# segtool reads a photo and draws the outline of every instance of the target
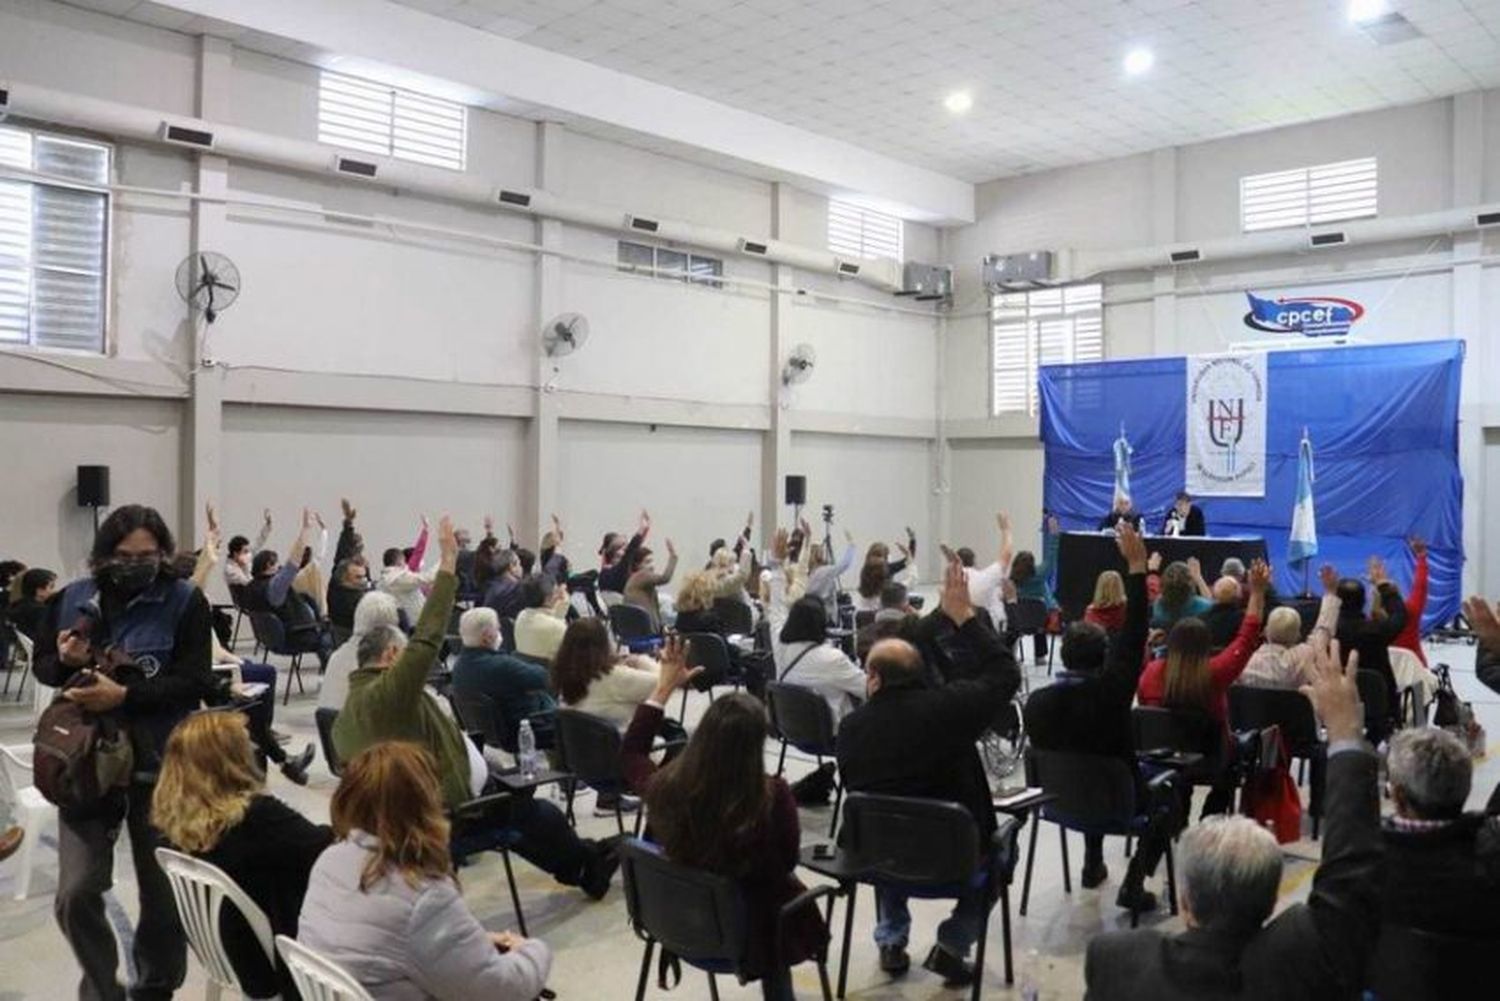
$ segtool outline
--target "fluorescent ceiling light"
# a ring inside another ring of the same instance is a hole
[[[955,114],[964,114],[972,108],[973,102],[972,95],[967,91],[960,91],[951,92],[944,100],[944,105],[949,112]]]
[[[1364,24],[1378,19],[1384,16],[1388,10],[1388,3],[1384,0],[1349,0],[1347,11],[1347,16],[1349,21],[1356,24]]]
[[[1142,46],[1129,50],[1124,59],[1123,66],[1127,75],[1134,76],[1143,74],[1150,70],[1154,64],[1154,53],[1149,49]]]

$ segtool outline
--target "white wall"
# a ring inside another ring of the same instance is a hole
[[[63,397],[0,393],[0,453],[6,456],[7,474],[0,478],[0,508],[5,514],[4,553],[30,565],[53,568],[66,578],[80,571],[92,540],[92,512],[77,507],[76,468],[79,464],[111,466],[111,497],[115,505],[133,501],[156,507],[171,526],[177,520],[179,499],[178,462],[182,404],[161,400],[89,397]]]
[[[817,433],[793,433],[791,472],[807,476],[807,505],[803,515],[811,522],[818,522],[823,504],[835,505],[835,543],[841,543],[843,529],[852,532],[861,551],[874,540],[893,544],[904,539],[904,529],[909,526],[918,533],[920,566],[932,567],[929,557],[935,550],[931,517],[933,512],[931,450],[927,442],[915,439],[881,438],[854,439]],[[813,525],[820,534],[821,525]]]
[[[524,468],[526,427],[524,421],[466,416],[264,406],[228,405],[224,412],[224,488],[221,520],[226,534],[256,535],[263,508],[270,507],[276,526],[268,545],[283,552],[297,534],[297,520],[304,504],[321,513],[336,540],[340,521],[340,498],[348,497],[359,512],[358,523],[368,549],[377,553],[387,547],[412,545],[422,514],[433,521],[446,512],[480,537],[482,517],[492,513],[500,529],[520,511]]]
[[[714,538],[732,538],[743,526],[747,513],[754,510],[758,527],[763,522],[759,504],[762,435],[751,431],[642,425],[565,420],[560,427],[560,496],[568,499],[564,516],[568,556],[582,568],[597,564],[595,553],[606,531],[632,532],[642,507],[649,510],[654,521],[650,540],[659,567],[664,566],[667,538],[677,544],[684,570],[699,568],[707,558],[707,546]],[[671,589],[681,582],[680,572]]]

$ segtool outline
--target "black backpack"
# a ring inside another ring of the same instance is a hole
[[[1449,666],[1445,664],[1438,664],[1436,670],[1438,685],[1434,699],[1433,725],[1440,727],[1456,726],[1460,721],[1461,716],[1460,711],[1461,703],[1452,684]]]

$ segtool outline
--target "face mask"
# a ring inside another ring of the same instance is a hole
[[[159,559],[114,561],[103,567],[104,580],[114,589],[126,595],[134,595],[149,587],[158,575],[160,568]]]

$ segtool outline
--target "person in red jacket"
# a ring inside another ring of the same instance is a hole
[[[1428,550],[1425,541],[1418,537],[1412,537],[1407,542],[1416,562],[1410,590],[1406,597],[1406,624],[1390,645],[1412,651],[1426,667],[1427,661],[1421,640],[1421,622],[1428,596],[1429,584]]]

